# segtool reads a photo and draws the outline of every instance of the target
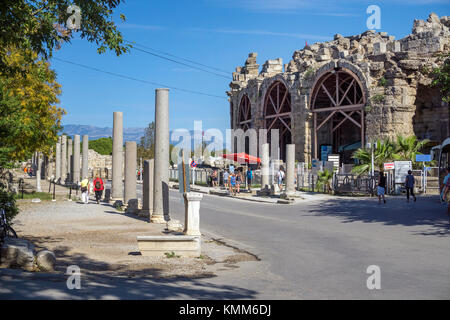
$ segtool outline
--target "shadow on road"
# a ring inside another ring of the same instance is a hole
[[[127,299],[131,300],[146,299],[196,299],[209,300],[232,299],[254,299],[258,292],[230,285],[220,285],[208,283],[204,280],[216,276],[211,273],[202,273],[191,276],[173,276],[159,279],[163,270],[157,267],[145,268],[137,270],[123,270],[120,264],[111,265],[100,261],[93,260],[82,254],[69,254],[69,247],[60,247],[54,251],[58,260],[58,265],[55,273],[32,273],[9,269],[0,269],[0,299]],[[69,290],[66,285],[70,275],[65,274],[68,266],[78,266],[81,271],[81,290]]]
[[[315,203],[310,212],[312,216],[332,216],[340,218],[343,223],[359,222],[370,223],[382,223],[386,225],[420,226],[431,227],[431,229],[426,231],[416,232],[416,234],[425,235],[430,235],[446,237],[450,236],[450,223],[449,218],[446,214],[446,207],[440,204],[437,196],[431,196],[427,197],[418,197],[417,202],[406,203],[405,198],[389,197],[386,204],[378,205],[378,198],[368,199],[334,199],[319,203]]]

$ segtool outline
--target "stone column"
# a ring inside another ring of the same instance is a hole
[[[291,194],[295,193],[295,144],[290,144],[286,145],[286,194]]]
[[[83,142],[82,161],[82,167],[81,180],[86,179],[84,178],[89,178],[89,160],[88,156],[89,152],[89,136],[87,135],[83,135]]]
[[[74,152],[73,159],[73,171],[72,169],[73,175],[73,182],[78,184],[81,180],[80,179],[80,135],[75,135],[74,138],[74,147],[73,154]]]
[[[168,184],[169,180],[169,89],[156,89],[155,110],[155,156],[154,179],[154,196],[153,213],[151,218],[151,222],[156,223],[165,223],[166,221],[170,221],[169,210],[169,188]]]
[[[49,156],[47,156],[47,160],[48,162],[46,170],[47,170],[47,176],[46,178],[51,180],[54,175],[54,160],[51,154],[51,152]]]
[[[129,200],[136,200],[137,198],[136,186],[137,182],[136,176],[137,158],[137,146],[136,142],[126,142],[125,147],[125,175],[124,198],[124,204],[129,205]]]
[[[270,161],[269,156],[269,144],[263,144],[261,147],[261,176],[262,180],[261,187],[262,189],[269,188],[270,183],[269,182],[269,165]]]
[[[153,186],[154,180],[153,182],[154,172],[154,159],[144,161],[143,180],[143,197],[142,202],[143,206],[141,211],[139,215],[142,217],[150,218],[153,211],[153,190],[154,190]]]
[[[112,200],[119,200],[123,198],[123,178],[122,174],[123,166],[123,112],[113,112],[113,143],[112,166],[112,179],[111,194]]]
[[[67,176],[67,136],[63,135],[61,139],[61,184],[65,184]]]
[[[41,183],[41,175],[42,163],[41,159],[40,152],[37,152],[35,157],[36,163],[36,192],[42,192]]]
[[[203,198],[203,194],[195,193],[184,193],[185,209],[185,223],[184,234],[192,236],[201,236],[200,227],[200,212],[199,214],[200,206],[200,202]]]
[[[56,145],[55,156],[56,165],[55,172],[55,179],[56,181],[60,179],[61,177],[61,137],[59,137]]]
[[[68,140],[67,149],[67,163],[68,181],[69,183],[73,183],[73,165],[72,161],[73,161],[72,157],[73,151],[73,144],[72,139],[69,138]]]

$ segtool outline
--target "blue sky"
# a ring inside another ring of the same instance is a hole
[[[359,1],[353,0],[332,1],[324,0],[207,0],[157,1],[129,0],[119,6],[115,14],[115,20],[126,39],[162,51],[196,61],[228,72],[229,79],[202,72],[133,50],[128,54],[117,57],[111,52],[101,55],[97,54],[95,45],[84,40],[76,39],[55,53],[55,57],[144,80],[223,97],[219,98],[192,94],[175,90],[170,92],[170,130],[181,128],[193,129],[194,120],[203,120],[203,129],[216,128],[223,130],[229,127],[229,106],[225,93],[229,88],[232,73],[237,66],[243,65],[249,52],[257,52],[260,66],[268,59],[282,58],[284,63],[288,63],[294,51],[303,48],[306,40],[308,44],[330,40],[337,33],[347,36],[361,33],[366,31],[367,7],[374,4],[381,8],[381,31],[385,31],[399,39],[411,33],[413,19],[426,19],[431,11],[441,16],[450,14],[450,1],[422,0]],[[58,81],[64,86],[60,104],[67,112],[62,124],[76,124],[112,127],[113,111],[124,111],[124,127],[146,127],[154,118],[154,91],[158,87],[111,76],[53,60],[52,65],[58,75]],[[128,20],[123,24],[118,17],[122,12]]]

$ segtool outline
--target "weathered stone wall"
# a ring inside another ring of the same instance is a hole
[[[322,75],[336,68],[347,70],[356,76],[363,90],[365,109],[365,123],[364,140],[369,141],[379,138],[395,138],[396,134],[410,135],[415,134],[420,138],[427,138],[436,142],[440,142],[450,135],[449,108],[447,104],[442,102],[442,97],[439,91],[431,86],[431,70],[443,62],[442,53],[450,53],[450,17],[440,17],[431,13],[427,21],[415,20],[411,34],[402,39],[398,40],[384,32],[378,33],[370,30],[358,35],[346,37],[336,34],[333,41],[308,45],[302,50],[295,51],[292,60],[284,66],[281,59],[271,60],[265,62],[260,73],[256,53],[250,53],[244,67],[237,67],[230,85],[229,97],[232,128],[238,128],[239,107],[243,96],[247,95],[251,103],[252,121],[250,127],[257,129],[264,128],[264,103],[267,90],[276,81],[282,81],[288,89],[291,96],[292,113],[291,117],[292,139],[296,146],[296,160],[310,162],[313,149],[313,125],[311,107],[311,97],[314,85]],[[331,137],[320,137],[326,140]]]

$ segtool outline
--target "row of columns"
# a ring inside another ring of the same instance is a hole
[[[291,194],[295,193],[295,144],[290,144],[286,146],[286,173],[285,177],[286,189],[285,194]],[[263,144],[261,148],[261,159],[262,189],[268,189],[270,185],[269,178],[270,173],[270,169],[269,144]]]
[[[157,89],[155,101],[155,160],[144,160],[143,183],[143,207],[140,215],[149,216],[152,223],[164,223],[170,220],[169,209],[169,101],[169,89]],[[114,112],[113,117],[113,143],[112,166],[112,181],[111,192],[112,200],[119,200],[123,199],[126,205],[137,198],[136,191],[137,147],[136,142],[125,142],[125,184],[122,177],[123,159],[123,112]]]
[[[89,170],[88,166],[89,140],[88,134],[83,136],[83,152],[81,156],[80,151],[80,135],[75,135],[73,140],[62,134],[58,139],[55,150],[55,180],[60,180],[62,184],[71,183],[78,183],[83,179],[88,177]],[[82,155],[82,165],[80,170],[80,158]]]

